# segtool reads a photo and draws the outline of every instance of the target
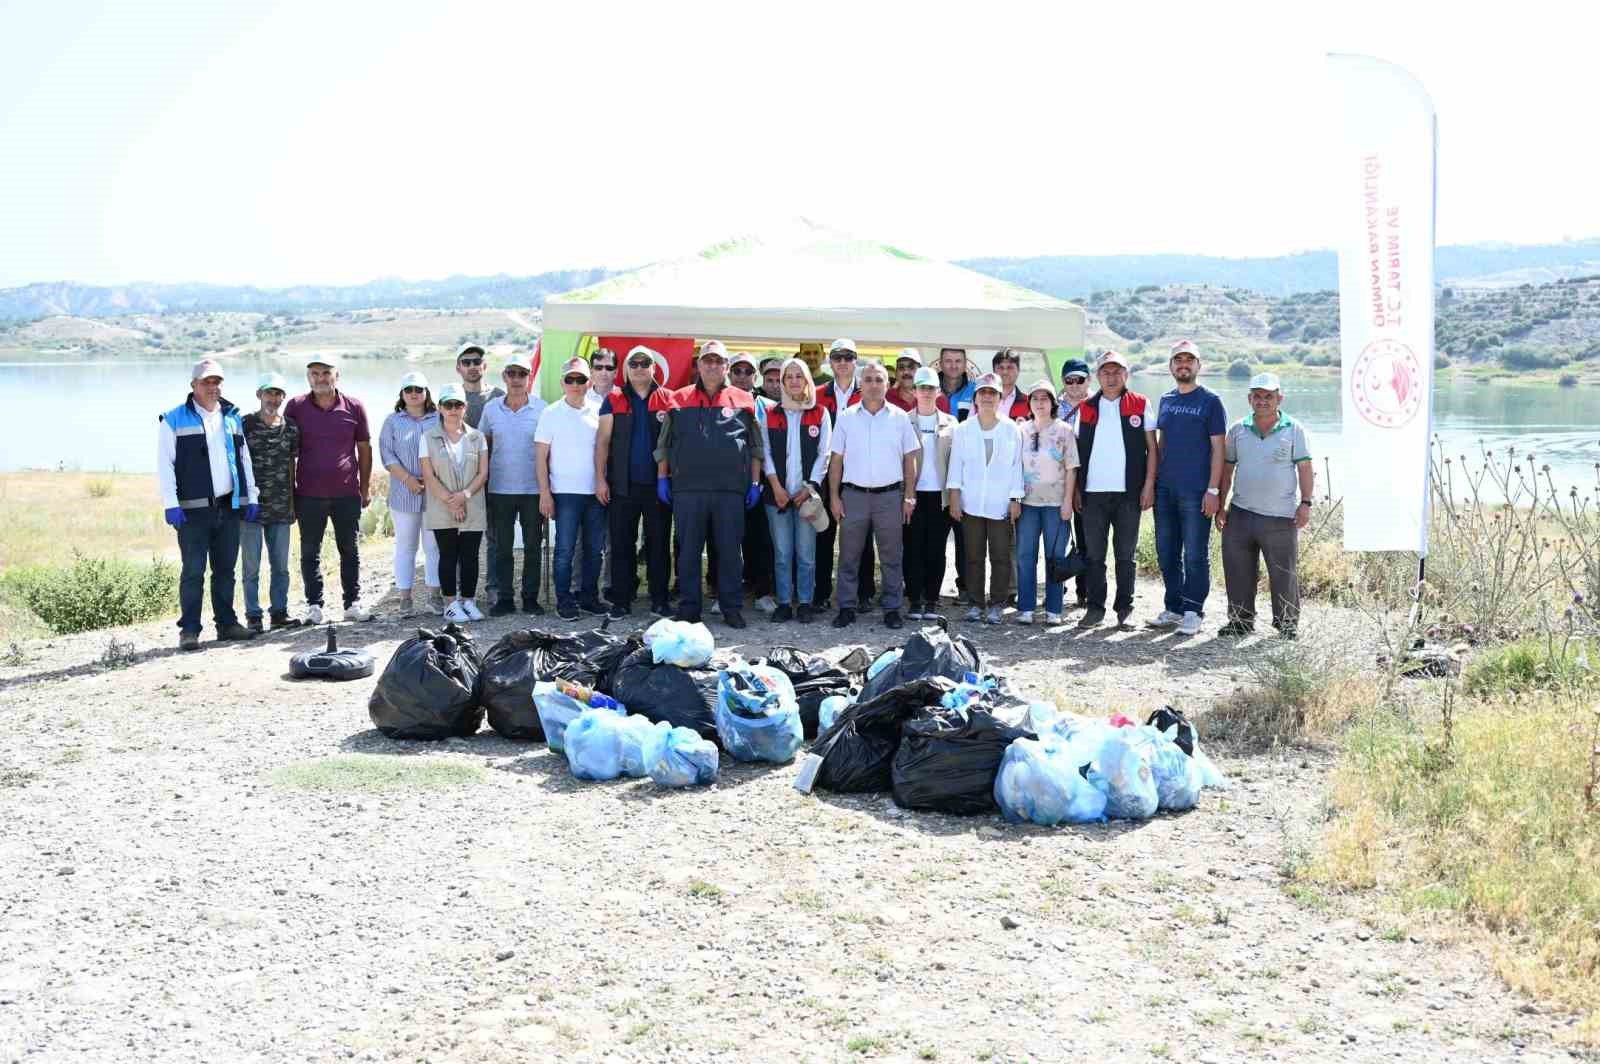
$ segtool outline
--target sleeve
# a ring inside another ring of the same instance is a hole
[[[612,398],[609,393],[601,403],[599,411],[599,416],[612,416],[615,412],[612,406]]]
[[[479,423],[477,429],[487,442],[493,438],[491,403],[493,399],[486,401],[479,415]]]
[[[157,449],[157,463],[158,487],[163,509],[170,509],[179,506],[175,477],[176,440],[175,435],[169,424],[163,418],[158,420]]]
[[[673,430],[674,420],[669,411],[666,419],[661,422],[656,447],[653,453],[654,460],[659,463],[668,461]],[[663,405],[660,410],[668,410]],[[652,396],[652,407],[654,407],[653,398]]]
[[[353,404],[356,417],[356,424],[354,439],[356,443],[370,442],[370,433],[367,416],[364,405],[358,401]]]
[[[540,443],[551,444],[553,441],[555,426],[551,418],[546,416],[547,412],[541,412],[538,417],[534,435],[534,444]]]
[[[901,452],[902,456],[908,454],[921,451],[921,443],[911,418],[907,416],[902,419],[902,447]]]
[[[751,459],[762,462],[764,467],[767,451],[765,443],[766,439],[764,433],[760,432],[756,417],[746,412],[744,416],[748,418],[749,432],[752,443],[752,450]]]
[[[241,433],[239,456],[245,479],[245,498],[247,503],[252,505],[259,504],[259,493],[253,470],[253,462],[250,455],[248,444]]]
[[[844,456],[847,437],[848,420],[845,413],[841,413],[837,423],[830,437],[829,454]]]
[[[820,436],[817,457],[809,479],[820,486],[825,483],[830,461],[832,433],[832,418],[828,411],[824,410],[820,425]]]
[[[381,466],[386,469],[391,465],[400,464],[400,460],[394,449],[395,421],[396,415],[390,415],[384,422],[380,430],[379,439],[379,461]]]
[[[1017,440],[1015,450],[1015,457],[1011,465],[1009,498],[1014,501],[1021,500],[1025,493],[1022,464],[1022,449],[1021,432],[1016,432]]]
[[[1291,453],[1292,461],[1296,463],[1312,460],[1308,437],[1303,427],[1297,423],[1294,428],[1294,434]]]
[[[769,429],[766,420],[762,419],[757,426],[763,451],[762,469],[765,476],[780,476],[771,457],[771,450]]]
[[[298,424],[285,418],[285,422],[289,439],[289,447],[290,457],[296,459],[300,456],[301,448],[300,444],[301,438],[300,428]]]
[[[1228,430],[1225,436],[1224,455],[1225,464],[1237,464],[1238,458],[1238,446],[1237,441],[1238,427],[1234,426]]]
[[[1062,429],[1060,436],[1064,453],[1064,468],[1069,470],[1078,468],[1080,464],[1076,438],[1071,428],[1062,423]]]
[[[963,486],[962,482],[964,467],[964,435],[961,428],[957,428],[952,435],[952,444],[946,474],[946,481],[945,485],[947,490],[960,490]]]
[[[1207,422],[1207,428],[1208,436],[1217,436],[1225,434],[1227,430],[1227,422],[1225,406],[1220,396],[1213,395]]]

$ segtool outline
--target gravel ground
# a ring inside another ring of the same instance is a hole
[[[365,706],[373,682],[297,683],[287,679],[287,654],[321,643],[321,632],[292,632],[181,656],[167,622],[26,645],[0,669],[0,1061],[603,1060],[1549,1060],[1569,1057],[1562,1039],[1573,1022],[1506,991],[1484,959],[1436,929],[1396,926],[1358,901],[1289,896],[1279,868],[1319,820],[1330,757],[1316,752],[1244,756],[1212,751],[1236,785],[1191,813],[1141,823],[1052,830],[901,811],[887,797],[801,796],[789,786],[796,768],[725,765],[717,787],[676,793],[643,781],[580,784],[557,754],[484,734],[442,744],[390,742],[371,729]],[[1244,680],[1244,648],[1214,639],[1215,621],[1201,637],[966,626],[1019,691],[1120,708],[1173,703],[1195,709]],[[302,791],[273,779],[284,766],[357,752],[404,768],[396,790]],[[891,643],[872,617],[839,639],[831,627],[757,624],[739,634],[712,623],[723,649]],[[398,621],[340,627],[347,645],[368,645],[383,663],[406,631]],[[1316,638],[1356,639],[1352,618],[1313,607],[1304,628]],[[125,666],[99,664],[111,636],[128,644]],[[485,648],[511,620],[473,625]],[[431,790],[440,762],[457,768],[460,781]],[[1157,610],[1146,581],[1137,617]]]

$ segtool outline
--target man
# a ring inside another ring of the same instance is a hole
[[[770,402],[776,404],[781,403],[781,371],[785,359],[781,356],[769,356],[760,362],[760,373],[762,381],[761,390],[762,395]]]
[[[315,626],[323,621],[323,582],[320,559],[323,536],[331,519],[339,557],[345,621],[366,621],[373,616],[360,602],[359,520],[361,510],[370,504],[372,457],[369,427],[363,403],[338,389],[339,369],[333,356],[316,356],[306,364],[310,392],[291,399],[284,409],[285,417],[296,423],[302,438],[295,484],[295,507],[300,535],[302,584],[308,607],[306,622]]]
[[[939,409],[956,417],[958,422],[965,420],[973,408],[975,386],[969,377],[967,354],[964,348],[945,347],[941,349],[939,358],[941,398]]]
[[[540,513],[556,522],[554,560],[558,615],[565,620],[576,620],[581,612],[601,617],[606,613],[599,599],[601,539],[609,493],[598,448],[600,407],[590,402],[591,364],[580,358],[572,358],[562,366],[563,399],[541,414],[535,438],[535,457],[540,495]],[[573,593],[573,561],[581,528],[583,532],[583,551],[578,593]]]
[[[516,525],[520,525],[524,546],[521,582],[521,606],[523,613],[539,617],[545,612],[539,601],[542,532],[539,482],[535,470],[535,439],[539,423],[548,404],[532,393],[531,361],[523,354],[512,354],[501,373],[505,389],[482,406],[478,426],[489,449],[490,469],[486,498],[491,543],[492,584],[501,590],[490,609],[490,616],[506,616],[515,612],[514,555]]]
[[[1218,634],[1231,637],[1246,635],[1253,630],[1260,558],[1266,559],[1273,625],[1286,640],[1296,638],[1300,608],[1297,568],[1297,533],[1309,523],[1313,502],[1314,472],[1308,438],[1302,426],[1281,411],[1282,385],[1275,373],[1262,373],[1251,379],[1248,399],[1253,412],[1231,426],[1226,434],[1220,494],[1225,503],[1215,517],[1222,534],[1222,556],[1230,619]]]
[[[608,508],[614,589],[609,616],[619,618],[629,616],[638,587],[636,550],[639,527],[643,523],[646,547],[646,570],[651,612],[660,618],[668,615],[670,512],[656,497],[656,466],[654,454],[662,421],[649,411],[649,401],[656,390],[653,351],[641,345],[630,350],[625,361],[626,384],[601,404],[597,463],[604,472],[610,498]]]
[[[1068,359],[1063,362],[1061,370],[1062,389],[1058,398],[1060,415],[1077,436],[1080,406],[1087,397],[1089,368],[1086,362],[1076,359]],[[1080,572],[1074,579],[1075,595],[1074,608],[1081,609],[1087,605],[1087,573]],[[1080,552],[1085,539],[1082,512],[1073,515],[1073,536]]]
[[[1002,348],[995,353],[991,361],[991,368],[1000,379],[1002,390],[999,406],[999,416],[1014,421],[1025,421],[1031,418],[1027,395],[1019,391],[1017,385],[1020,369],[1020,357],[1017,351],[1011,348]]]
[[[1201,361],[1196,343],[1185,339],[1172,344],[1168,367],[1177,386],[1160,397],[1156,420],[1158,463],[1154,512],[1156,551],[1165,586],[1164,608],[1151,624],[1159,629],[1177,626],[1182,635],[1198,635],[1210,586],[1209,545],[1211,521],[1217,515],[1227,422],[1223,403],[1215,393],[1197,383]]]
[[[744,512],[759,504],[763,451],[755,417],[755,403],[750,393],[726,386],[727,352],[721,341],[709,340],[698,354],[696,382],[682,388],[657,390],[650,398],[650,412],[666,414],[656,449],[658,499],[670,507],[679,531],[678,584],[680,597],[676,618],[694,623],[701,620],[702,591],[699,562],[709,533],[718,546],[717,585],[724,623],[734,629],[743,629],[740,546],[744,525]]]
[[[459,347],[456,359],[456,371],[461,380],[466,402],[465,420],[469,426],[479,429],[483,410],[488,402],[506,394],[499,386],[485,391],[486,349],[474,342],[466,342]],[[496,595],[500,589],[496,571],[497,542],[492,515],[483,536],[483,553],[478,570],[484,574],[483,589],[488,601],[497,602]],[[510,587],[505,589],[506,598],[510,599]],[[442,609],[442,597],[435,605]]]
[[[917,398],[914,381],[917,373],[922,367],[921,353],[916,348],[906,347],[897,355],[894,386],[887,397],[887,401],[894,406],[909,413],[917,408]]]
[[[233,605],[234,571],[240,540],[240,518],[252,522],[259,520],[258,493],[242,422],[236,407],[220,397],[224,373],[217,361],[205,358],[192,366],[190,396],[158,418],[157,469],[165,521],[176,530],[181,559],[179,645],[183,651],[199,651],[200,618],[206,569],[210,564],[212,616],[219,640],[250,640],[256,634],[239,624]]]
[[[262,373],[256,392],[259,410],[242,418],[243,431],[259,496],[258,517],[241,525],[242,572],[247,626],[256,634],[263,630],[259,593],[259,574],[264,541],[270,572],[269,596],[271,628],[295,627],[287,612],[289,577],[288,561],[291,526],[294,520],[293,489],[300,436],[297,426],[281,416],[287,390],[286,380],[279,372]]]
[[[1088,566],[1088,605],[1078,628],[1089,629],[1104,621],[1107,592],[1106,564],[1108,539],[1114,536],[1116,583],[1115,607],[1118,627],[1125,626],[1134,606],[1135,556],[1141,511],[1153,507],[1157,455],[1154,427],[1150,422],[1146,398],[1126,389],[1128,365],[1123,355],[1109,350],[1100,357],[1097,374],[1101,389],[1080,404],[1078,438],[1082,474],[1074,507],[1083,515],[1085,556]]]
[[[603,403],[614,393],[618,367],[618,356],[609,347],[598,347],[590,359],[587,366],[591,379],[584,399],[597,413]],[[605,580],[606,598],[610,600],[614,591],[611,567],[607,547],[608,533],[607,522],[602,520],[598,537],[598,547],[601,558],[601,576]],[[587,557],[589,546],[587,542],[588,526],[580,524],[577,558]],[[581,578],[581,565],[574,565],[574,583],[570,590],[575,597],[581,592],[577,582]]]
[[[770,613],[777,608],[772,593],[775,573],[770,527],[763,508],[759,505],[746,511],[742,552],[742,580],[751,592],[756,608]],[[732,386],[751,394],[755,402],[757,426],[765,420],[768,401],[756,389],[756,361],[748,352],[735,352],[729,363],[729,376]],[[715,544],[708,544],[708,563],[714,571],[716,563]]]
[[[833,517],[843,530],[840,534],[839,611],[833,623],[836,628],[848,627],[856,620],[858,582],[864,547],[869,536],[876,541],[883,570],[884,626],[893,629],[901,628],[900,606],[904,583],[902,568],[903,530],[916,508],[917,460],[922,448],[909,416],[886,402],[888,379],[885,367],[870,361],[861,371],[862,400],[858,406],[847,408],[839,419],[830,444],[829,486]]]
[[[817,386],[817,404],[828,410],[833,423],[837,427],[840,413],[861,401],[861,392],[855,379],[859,355],[853,338],[837,338],[829,345],[828,358],[832,380]],[[813,605],[818,610],[827,609],[833,594],[835,545],[838,534],[837,522],[830,522],[829,527],[818,534],[816,581]],[[866,554],[862,561],[862,576],[859,591],[862,601],[870,601],[875,593],[875,559],[870,538],[865,548]]]

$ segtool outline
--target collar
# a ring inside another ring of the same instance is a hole
[[[1267,433],[1261,433],[1256,427],[1253,412],[1242,417],[1239,424],[1260,439],[1264,439],[1283,429],[1293,427],[1295,422],[1279,408],[1277,421]]]

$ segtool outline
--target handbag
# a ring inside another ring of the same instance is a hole
[[[1063,583],[1086,572],[1088,568],[1086,560],[1075,543],[1069,551],[1061,552],[1057,551],[1052,543],[1047,551],[1046,566],[1047,580],[1052,583]],[[1065,530],[1070,530],[1070,525],[1064,521],[1061,526]]]

